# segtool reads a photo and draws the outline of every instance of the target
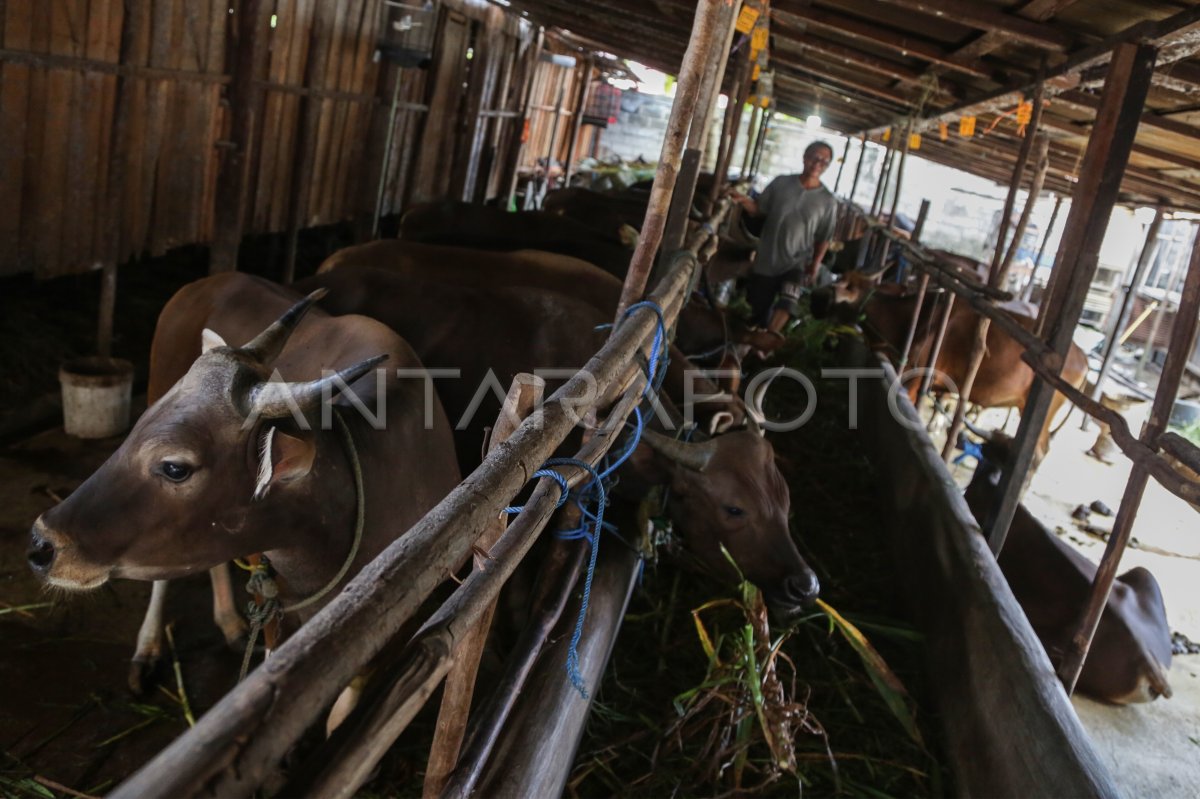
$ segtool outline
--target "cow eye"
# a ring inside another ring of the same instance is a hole
[[[192,473],[192,468],[188,465],[180,463],[168,461],[163,461],[160,466],[160,472],[164,477],[172,482],[179,483],[184,481],[190,477]]]
[[[724,506],[723,509],[729,516],[736,518],[744,516],[745,512],[742,508],[735,506]]]

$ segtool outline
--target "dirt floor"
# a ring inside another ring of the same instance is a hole
[[[1072,700],[1081,719],[1116,780],[1130,797],[1192,797],[1200,790],[1200,654],[1175,656],[1169,678],[1175,696],[1146,704],[1118,707],[1075,696]],[[1094,423],[1085,431],[1080,429],[1081,413],[1076,409],[1053,441],[1049,454],[1034,477],[1024,500],[1034,515],[1092,561],[1098,563],[1104,553],[1106,532],[1111,530],[1113,518],[1093,513],[1083,523],[1070,516],[1077,506],[1100,500],[1116,513],[1131,467],[1118,453],[1110,466],[1086,454],[1099,433]],[[1131,545],[1122,559],[1121,572],[1140,565],[1151,571],[1161,586],[1171,630],[1200,642],[1200,520],[1195,509],[1150,480],[1133,529]],[[1149,414],[1149,402],[1141,402],[1123,413],[1132,431],[1138,431]],[[994,409],[979,416],[984,428],[1000,428],[1008,414]],[[960,486],[969,483],[973,460],[951,470]],[[1013,413],[1007,431],[1015,434],[1018,419]]]

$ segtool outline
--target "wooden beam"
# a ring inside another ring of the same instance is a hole
[[[856,49],[842,46],[787,25],[776,21],[773,26],[774,32],[786,38],[797,47],[810,49],[824,54],[835,61],[852,68],[860,68],[907,83],[920,83],[922,72],[893,61],[873,56]],[[772,60],[790,48],[775,47],[771,53]]]
[[[794,77],[800,72],[807,73],[799,76],[824,79],[889,102],[902,109],[908,109],[915,104],[912,99],[886,89],[838,75],[800,60],[786,57],[778,52],[772,57],[777,68],[777,74],[791,72]]]
[[[799,0],[774,0],[771,12],[773,22],[787,24],[783,15],[805,20],[809,26],[830,30],[856,40],[884,46],[897,51],[905,57],[917,58],[973,77],[992,79],[992,73],[987,67],[970,59],[961,57],[929,42],[905,34],[894,29],[874,25],[846,16],[817,9]]]
[[[1010,37],[998,31],[987,31],[971,42],[955,51],[952,55],[957,58],[968,59],[978,58],[993,52],[1011,41]],[[1040,22],[1053,18],[1062,10],[1079,1],[1077,0],[1031,0],[1013,12],[1023,18]]]
[[[1140,117],[1140,124],[1186,137],[1193,140],[1200,138],[1200,128],[1159,115],[1153,112],[1143,112]],[[1062,102],[1081,108],[1093,111],[1099,110],[1101,103],[1101,99],[1080,91],[1067,91],[1059,95],[1057,99]]]
[[[1072,43],[1073,37],[1053,27],[1005,12],[987,4],[976,2],[965,3],[960,0],[881,0],[886,3],[919,13],[923,13],[980,30],[989,30],[1002,32],[1013,39],[1036,47],[1060,52],[1066,50]]]
[[[1089,140],[1063,236],[1055,269],[1061,273],[1056,288],[1042,303],[1038,317],[1047,320],[1047,341],[1062,363],[1069,351],[1088,289],[1096,273],[1101,246],[1118,193],[1153,72],[1155,51],[1151,45],[1124,43],[1115,49],[1095,128]],[[1001,502],[982,526],[988,533],[992,552],[999,554],[1017,506],[1024,480],[1032,462],[1036,444],[1047,417],[1054,390],[1047,382],[1035,378],[1021,420],[1015,448],[1000,483]]]

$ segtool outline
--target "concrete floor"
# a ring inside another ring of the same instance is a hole
[[[1174,658],[1169,677],[1175,696],[1147,704],[1117,707],[1075,696],[1071,701],[1118,784],[1131,797],[1193,797],[1200,794],[1200,655],[1184,655]],[[1131,466],[1118,452],[1113,465],[1107,465],[1085,454],[1097,437],[1097,427],[1092,423],[1087,431],[1080,430],[1081,412],[1076,409],[1054,439],[1049,454],[1033,478],[1024,502],[1035,515],[1094,563],[1102,558],[1106,542],[1071,518],[1072,509],[1098,499],[1117,511]],[[1200,643],[1200,517],[1195,509],[1150,480],[1119,573],[1140,565],[1151,571],[1160,584],[1171,630]],[[1149,413],[1149,403],[1140,403],[1124,413],[1132,431],[1138,431]],[[1003,426],[1007,413],[993,409],[981,415],[980,425],[988,429]],[[951,470],[962,486],[970,481],[973,459]],[[1111,529],[1113,519],[1093,514],[1087,522],[1097,528]],[[1007,430],[1015,434],[1018,418],[1013,412]]]

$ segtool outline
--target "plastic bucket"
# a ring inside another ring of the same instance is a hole
[[[66,362],[60,368],[59,377],[62,389],[64,428],[68,434],[87,439],[111,437],[124,432],[129,427],[133,365],[126,360],[100,357],[85,357]]]

